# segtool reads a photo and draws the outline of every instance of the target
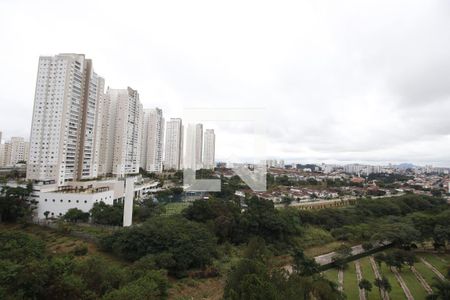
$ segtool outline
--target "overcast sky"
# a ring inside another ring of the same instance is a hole
[[[67,52],[82,53],[93,59],[95,71],[106,79],[106,84],[114,88],[131,87],[138,90],[145,108],[161,107],[166,118],[183,116],[183,108],[262,108],[267,112],[266,152],[268,156],[301,162],[343,162],[354,161],[375,163],[404,162],[450,166],[450,2],[445,0],[347,1],[179,1],[40,1],[0,0],[0,129],[6,138],[13,136],[29,136],[33,104],[38,56]],[[246,160],[253,155],[253,131],[249,122],[223,122],[209,125],[216,129],[218,158],[238,157]]]

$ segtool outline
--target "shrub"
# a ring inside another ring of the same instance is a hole
[[[73,254],[76,256],[83,256],[87,254],[88,253],[88,249],[87,245],[83,244],[79,245],[77,245],[73,250]]]

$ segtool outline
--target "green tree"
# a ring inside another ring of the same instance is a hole
[[[363,289],[367,298],[368,291],[369,293],[372,289],[372,284],[368,280],[363,278],[359,281],[358,285],[360,289]]]
[[[371,242],[365,242],[363,243],[362,244],[362,249],[363,247],[364,251],[368,251],[372,249],[373,249],[374,246],[373,245]]]
[[[29,184],[25,187],[16,187],[2,186],[0,193],[0,222],[6,222],[27,221],[31,219],[37,203],[31,196],[33,188],[31,184]]]
[[[235,300],[246,299],[273,299],[296,300],[301,299],[305,300],[313,298],[316,299],[344,299],[344,295],[337,290],[337,285],[323,278],[319,273],[311,276],[303,276],[300,272],[313,269],[306,266],[295,266],[292,274],[288,274],[285,270],[276,269],[272,270],[267,266],[268,253],[265,249],[265,245],[263,239],[252,239],[249,243],[243,259],[239,261],[237,265],[233,267],[228,277],[224,291],[224,299],[231,299]],[[299,264],[303,262],[308,265],[311,265],[310,261],[306,260],[302,255],[299,250],[296,256]]]
[[[160,215],[164,213],[165,212],[165,208],[160,204],[154,201],[153,198],[149,197],[136,201],[136,204],[133,213],[133,220],[135,221],[142,222],[152,217]]]
[[[0,231],[0,260],[4,259],[10,260],[16,262],[21,262],[32,259],[39,259],[43,257],[45,253],[45,244],[40,240],[34,238],[29,235],[19,231]]]
[[[275,209],[273,202],[268,200],[260,199],[256,197],[252,197],[246,200],[247,208],[242,214],[240,220],[240,231],[244,235],[250,236],[254,235],[262,237],[268,242],[272,243],[285,242],[289,242],[292,235],[299,232],[298,228],[290,225],[279,210]]]
[[[91,214],[92,222],[97,224],[117,226],[121,226],[123,223],[123,203],[115,203],[112,205],[108,205],[102,201],[97,203],[94,203],[93,207],[90,212]]]
[[[89,219],[89,213],[83,211],[77,208],[71,208],[63,215],[63,219],[68,221],[71,222],[76,222],[80,221],[83,222],[87,222]]]
[[[450,226],[445,226],[438,224],[437,224],[434,229],[432,233],[433,240],[433,244],[435,248],[435,249],[444,248],[446,247],[446,245],[450,239]]]
[[[300,275],[305,276],[310,276],[318,272],[319,268],[319,266],[314,259],[307,257],[302,250],[297,249],[294,254],[293,259],[294,257],[294,271]]]
[[[146,299],[150,300],[157,299],[167,299],[167,293],[169,285],[167,278],[162,272],[158,271],[149,271],[137,279],[126,284],[118,289],[113,290],[105,295],[102,299],[107,300],[137,299]]]
[[[109,263],[103,258],[96,256],[91,256],[84,260],[83,260],[74,266],[74,273],[80,276],[86,283],[86,288],[98,295],[102,295],[120,287],[126,280],[126,274],[124,269],[116,265]]]
[[[374,282],[374,285],[378,287],[381,296],[381,291],[384,290],[389,293],[392,289],[392,287],[390,283],[386,277],[382,276],[382,278],[376,278]]]
[[[197,200],[183,211],[183,215],[190,220],[207,224],[212,230],[218,238],[220,243],[227,241],[241,241],[242,237],[238,229],[241,214],[239,206],[234,202],[211,197],[209,200]]]
[[[228,277],[224,292],[224,299],[231,299],[235,300],[242,299],[276,299],[278,293],[273,284],[269,275],[269,270],[263,261],[245,258],[239,262],[237,266],[232,269]]]
[[[442,281],[438,279],[435,279],[434,283],[432,285],[433,289],[433,293],[426,298],[429,300],[446,300],[450,299],[450,281],[446,280]]]
[[[383,252],[382,252],[375,254],[374,257],[375,262],[377,263],[380,268],[383,261],[384,262],[386,258],[386,254]]]
[[[121,229],[106,237],[101,240],[102,247],[107,251],[111,251],[124,258],[131,261],[137,260],[147,255],[153,255],[156,262],[163,263],[171,263],[167,267],[171,274],[181,275],[190,268],[199,267],[203,267],[210,264],[216,253],[216,240],[210,231],[202,224],[190,221],[180,216],[159,216],[150,219],[140,226]]]
[[[421,235],[419,231],[415,229],[413,225],[407,223],[397,222],[395,223],[383,224],[377,229],[377,233],[373,234],[372,240],[385,241],[390,242],[399,247],[406,249],[410,247],[413,242],[420,241]]]

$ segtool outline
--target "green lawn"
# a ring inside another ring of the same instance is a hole
[[[164,215],[172,215],[179,214],[183,211],[182,210],[191,205],[191,203],[187,202],[175,202],[173,203],[166,203],[168,204],[164,205],[165,211]]]
[[[368,300],[380,300],[381,298],[378,288],[374,285],[375,278],[375,274],[374,274],[368,257],[367,257],[360,259],[360,262],[362,273],[363,278],[366,279],[372,283],[372,291],[368,293]]]
[[[417,256],[422,257],[431,264],[437,269],[445,276],[445,275],[447,271],[447,267],[449,266],[450,262],[448,261],[446,256],[442,255],[437,256],[437,254],[429,253],[422,253]]]
[[[404,267],[400,273],[405,282],[415,299],[425,299],[428,294],[421,284],[417,279],[414,274],[409,268],[410,267]]]
[[[334,268],[330,269],[329,269],[323,272],[324,277],[331,281],[336,283],[337,285],[338,283],[338,270]]]
[[[359,299],[359,290],[356,273],[355,266],[354,262],[349,262],[348,267],[344,272],[344,293],[347,295],[347,299]]]
[[[391,299],[399,300],[400,299],[406,299],[406,297],[394,274],[391,271],[385,264],[382,264],[381,268],[381,272],[388,280],[392,287],[392,289],[390,293],[389,294]]]
[[[416,269],[422,276],[427,282],[430,286],[432,286],[431,285],[437,277],[433,271],[427,267],[424,263],[420,262],[418,262],[414,264],[414,265]]]

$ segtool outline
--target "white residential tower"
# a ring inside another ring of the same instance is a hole
[[[95,162],[96,143],[95,138],[95,127],[98,108],[99,98],[102,93],[102,79],[93,70],[91,60],[85,58],[83,54],[70,54],[51,56],[40,56],[36,85],[30,143],[30,152],[27,167],[27,179],[42,181],[54,181],[59,185],[63,185],[67,181],[96,177]]]
[[[141,152],[141,160],[140,164],[142,168],[148,172],[162,172],[163,168],[162,162],[163,154],[164,123],[164,119],[163,117],[162,110],[158,108],[148,109],[144,110],[144,116],[142,137]]]
[[[166,124],[165,146],[164,169],[167,170],[172,169],[177,170],[181,169],[182,165],[183,141],[183,129],[182,120],[179,118],[171,118]]]
[[[205,130],[204,139],[204,149],[203,154],[204,152],[203,161],[203,168],[208,169],[214,169],[215,167],[215,134],[213,129],[207,129]]]

